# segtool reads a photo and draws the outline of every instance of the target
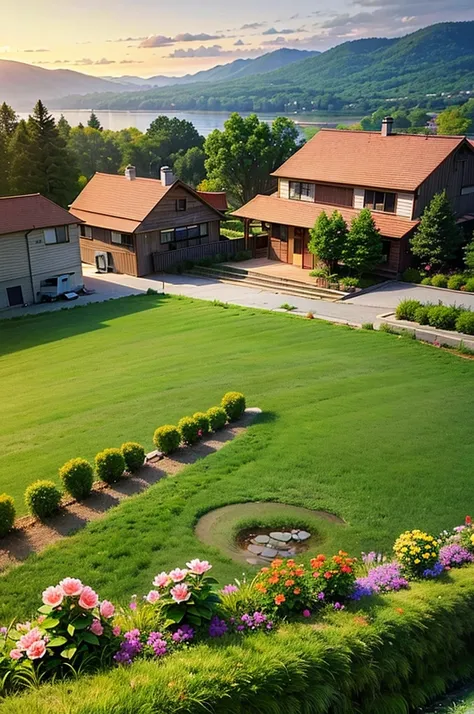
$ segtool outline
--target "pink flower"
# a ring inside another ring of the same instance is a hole
[[[22,651],[18,649],[12,649],[10,652],[10,657],[14,660],[19,660],[23,655]]]
[[[101,616],[107,619],[109,619],[113,616],[115,612],[115,608],[113,604],[110,602],[106,600],[104,600],[100,605],[100,612]]]
[[[27,649],[26,653],[29,659],[34,660],[42,658],[46,652],[46,643],[42,640],[37,640]]]
[[[116,637],[117,637],[121,634],[121,630],[120,626],[114,626],[112,630],[112,634]]]
[[[82,591],[79,601],[79,606],[85,609],[94,609],[98,605],[99,599],[97,593],[88,586],[85,586]]]
[[[185,569],[184,569],[177,568],[171,571],[170,570],[169,576],[173,582],[178,583],[185,579],[188,573],[189,572]]]
[[[41,639],[41,633],[38,627],[35,627],[20,638],[17,645],[18,649],[22,650],[26,650],[35,642]]]
[[[28,621],[24,623],[17,623],[16,626],[16,630],[19,631],[29,631],[31,628],[31,623]]]
[[[311,613],[308,609],[304,609],[306,610],[303,610],[302,615],[306,618],[307,618],[311,617]]]
[[[39,615],[37,619],[38,623],[41,624],[43,623],[46,618],[46,615]]]
[[[101,623],[98,619],[94,619],[90,627],[90,631],[94,634],[98,636],[102,635],[104,631],[104,629]]]
[[[54,608],[59,606],[62,602],[64,597],[64,592],[60,586],[49,586],[42,594],[42,599],[44,604],[50,606]]]
[[[170,584],[171,580],[168,574],[167,573],[163,571],[163,572],[156,576],[153,582],[154,586],[162,588],[166,587]]]
[[[170,589],[170,593],[174,601],[179,604],[185,602],[189,600],[191,596],[191,592],[188,591],[188,585],[184,584],[179,584]]]
[[[198,575],[202,575],[206,572],[210,570],[213,566],[207,561],[201,561],[198,559],[194,559],[187,563],[186,564],[192,574]]]
[[[156,590],[151,590],[146,597],[147,602],[153,604],[157,602],[158,601],[160,597],[160,593]]]
[[[79,579],[73,578],[68,577],[60,581],[60,585],[63,591],[65,596],[72,597],[78,596],[82,593],[83,587],[82,583]]]

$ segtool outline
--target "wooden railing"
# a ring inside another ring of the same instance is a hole
[[[153,253],[153,263],[155,272],[162,272],[185,261],[197,261],[207,257],[218,255],[231,256],[246,249],[244,238],[237,238],[237,239],[222,241],[179,249],[173,251],[159,252]]]

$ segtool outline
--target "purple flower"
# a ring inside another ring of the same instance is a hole
[[[270,629],[273,627],[273,623],[269,623],[269,622],[266,614],[260,611],[256,611],[252,614],[246,613],[241,616],[240,621],[244,624],[239,625],[234,629],[239,632],[240,632],[246,629],[252,631],[263,628]],[[270,627],[267,626],[270,624]]]
[[[446,545],[441,548],[439,554],[439,561],[444,568],[451,568],[460,567],[467,563],[473,562],[474,558],[468,550],[458,544],[454,543],[455,544]]]
[[[221,637],[228,632],[228,627],[225,620],[221,619],[217,616],[214,616],[211,620],[209,627],[209,636],[212,638],[216,638]]]
[[[402,589],[408,587],[408,581],[401,576],[400,567],[397,563],[387,563],[378,566],[370,570],[367,576],[356,580],[355,589],[352,595],[352,599],[358,600],[362,597],[381,593],[381,594]]]
[[[193,639],[194,635],[194,630],[189,624],[184,624],[179,627],[179,629],[173,633],[172,638],[174,642],[178,643],[182,643]]]
[[[310,610],[306,609],[302,612],[303,617],[308,618],[312,617],[311,616],[311,614]]]
[[[135,629],[124,634],[124,638],[117,653],[114,655],[114,659],[117,663],[127,665],[131,664],[133,660],[142,650],[143,646],[140,640],[140,630]]]
[[[239,588],[235,585],[232,584],[228,584],[223,587],[220,591],[221,594],[225,595],[229,595],[234,593],[238,591]]]
[[[343,610],[345,606],[338,602],[335,602],[333,606],[334,610],[339,611]]]
[[[325,598],[325,594],[324,592],[320,592],[319,594],[318,592],[317,598],[318,600],[323,601]]]
[[[8,628],[4,626],[2,627],[0,627],[0,636],[6,637],[4,636],[6,636],[8,632]]]
[[[423,572],[423,577],[429,579],[435,578],[439,576],[444,570],[444,566],[439,561],[435,563],[433,567],[429,569],[425,569]]]
[[[162,656],[166,654],[168,645],[166,641],[160,632],[151,632],[148,638],[147,643],[153,650],[156,657]]]

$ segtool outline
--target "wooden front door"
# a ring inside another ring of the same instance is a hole
[[[303,265],[303,238],[295,236],[293,246],[293,265],[300,267],[304,266]]]

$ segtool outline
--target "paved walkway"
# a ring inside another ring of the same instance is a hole
[[[474,294],[469,294],[459,291],[455,291],[444,289],[440,289],[401,282],[389,282],[360,295],[351,297],[346,300],[355,306],[361,307],[373,306],[382,308],[382,312],[386,312],[391,309],[395,309],[401,300],[406,298],[419,300],[421,302],[430,302],[436,304],[440,302],[446,305],[462,305],[467,308],[474,310]]]

